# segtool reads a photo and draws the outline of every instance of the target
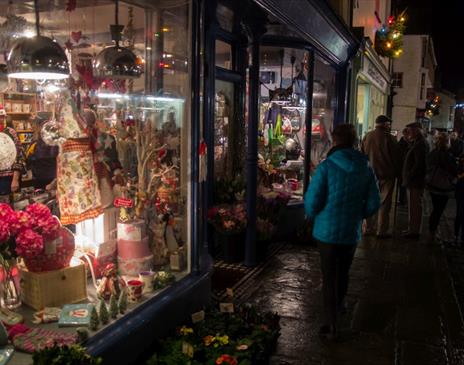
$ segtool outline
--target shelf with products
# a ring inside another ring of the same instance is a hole
[[[0,94],[0,100],[3,105],[7,115],[16,116],[22,116],[27,117],[36,112],[37,106],[37,95],[33,93],[26,93],[9,91],[4,93]]]

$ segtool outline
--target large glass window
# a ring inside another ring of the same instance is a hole
[[[303,190],[305,131],[305,124],[307,101],[307,89],[309,53],[304,50],[274,47],[262,47],[260,57],[260,78],[261,82],[260,93],[259,155],[259,190],[265,190],[284,191],[290,193],[294,199],[302,200]]]
[[[331,134],[334,118],[334,113],[336,105],[336,96],[335,92],[336,72],[330,65],[318,57],[315,59],[314,70],[313,100],[312,129],[311,171],[312,173],[319,163],[327,156],[332,144]]]
[[[191,34],[189,1],[165,0],[161,2],[137,1],[137,6],[119,1],[119,24],[124,26],[119,44],[135,54],[135,63],[143,70],[139,78],[129,78],[97,75],[94,66],[98,54],[106,47],[114,45],[109,26],[115,23],[115,2],[110,0],[58,1],[39,1],[40,31],[42,36],[50,37],[64,49],[70,66],[70,78],[63,81],[13,79],[5,77],[6,56],[16,40],[35,35],[35,16],[31,0],[6,1],[0,11],[0,69],[3,75],[0,81],[0,101],[6,108],[6,118],[0,118],[1,129],[15,130],[19,137],[19,149],[25,157],[21,162],[23,175],[19,191],[14,194],[13,206],[18,210],[27,206],[31,197],[49,204],[65,226],[75,232],[76,260],[86,256],[91,260],[86,264],[96,281],[88,280],[86,296],[95,304],[99,295],[108,299],[116,277],[122,278],[133,301],[129,306],[131,310],[139,302],[152,297],[173,280],[181,278],[190,270],[190,161],[192,154],[190,146],[190,75]],[[23,304],[22,312],[29,321],[33,311]],[[135,289],[139,282],[143,283],[143,294]],[[0,171],[0,180],[9,175],[9,171]],[[115,269],[108,272],[107,264],[113,264]],[[225,110],[221,115],[226,129]]]

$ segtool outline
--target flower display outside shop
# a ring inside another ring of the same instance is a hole
[[[215,230],[224,234],[238,233],[244,231],[246,227],[247,221],[246,211],[243,204],[234,204],[230,205],[223,205],[212,207],[208,212],[208,221],[214,226]]]
[[[258,239],[262,241],[266,241],[271,239],[276,231],[282,213],[290,199],[290,194],[283,192],[278,192],[268,191],[270,192],[265,192],[258,195],[257,206],[257,229]]]
[[[237,308],[237,313],[223,313],[213,310],[206,313],[205,320],[189,326],[182,326],[173,336],[161,341],[155,354],[148,360],[147,365],[172,365],[176,364],[205,365],[246,365],[266,363],[269,356],[279,335],[279,316],[273,312],[259,313],[254,306],[244,305]]]

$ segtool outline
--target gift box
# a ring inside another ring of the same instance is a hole
[[[40,310],[46,307],[60,307],[65,304],[69,304],[79,302],[87,299],[87,290],[86,285],[87,283],[85,267],[82,263],[76,266],[72,266],[59,270],[43,272],[31,272],[25,269],[20,269],[21,296],[24,303],[36,310]]]
[[[138,241],[143,239],[146,235],[146,231],[145,229],[146,225],[144,220],[134,220],[136,221],[124,223],[120,222],[117,225],[117,235],[118,239],[126,240],[131,241]]]

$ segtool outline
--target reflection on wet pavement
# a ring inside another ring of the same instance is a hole
[[[319,269],[319,256],[315,247],[288,245],[272,258],[261,275],[256,278],[247,295],[247,300],[256,304],[264,310],[277,311],[281,316],[282,331],[275,353],[271,361],[271,365],[298,364],[310,365],[315,364],[354,365],[370,364],[381,365],[425,365],[464,364],[464,345],[463,322],[450,277],[445,254],[440,246],[394,238],[378,242],[374,239],[367,239],[359,245],[352,267],[350,286],[347,298],[348,312],[340,319],[341,339],[338,343],[325,343],[320,340],[317,333],[321,322],[321,275]]]

